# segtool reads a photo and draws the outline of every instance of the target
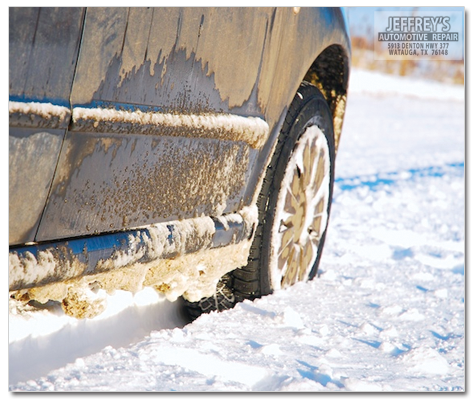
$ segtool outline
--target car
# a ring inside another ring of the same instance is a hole
[[[330,216],[335,160],[343,125],[350,65],[350,42],[344,10],[337,8],[263,7],[177,8],[50,8],[10,7],[9,12],[9,286],[11,300],[39,305],[52,301],[61,303],[66,314],[79,318],[92,318],[104,309],[101,294],[152,287],[172,301],[183,296],[193,319],[203,312],[230,308],[242,299],[254,299],[316,276]]]

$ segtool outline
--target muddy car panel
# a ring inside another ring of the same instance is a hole
[[[10,95],[9,180],[9,244],[16,244],[34,241],[51,185],[58,160],[62,142],[69,123],[70,112],[69,101],[82,31],[83,8],[18,8],[10,7],[9,12],[9,90]]]
[[[82,32],[84,9],[80,8],[49,8],[9,7],[9,82],[10,100],[16,100],[24,102],[33,101],[51,103],[56,105],[69,107],[69,101]]]
[[[48,9],[10,8],[10,245],[52,241],[130,230],[147,225],[237,213],[256,202],[263,174],[290,103],[301,81],[305,79],[315,84],[326,97],[334,116],[335,134],[338,143],[345,105],[349,63],[349,39],[341,9],[336,8],[70,8]],[[36,183],[28,194],[28,178]],[[32,205],[26,213],[24,201]]]

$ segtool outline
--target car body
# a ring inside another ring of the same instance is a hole
[[[96,281],[107,290],[122,288],[136,290],[148,284],[174,298],[183,294],[193,301],[209,294],[218,277],[246,262],[257,221],[255,206],[265,173],[288,108],[302,80],[313,82],[323,93],[332,113],[336,148],[341,134],[349,72],[349,38],[342,9],[332,8],[11,8],[10,12],[9,85],[9,191],[10,291],[39,301],[64,299],[68,290]]]

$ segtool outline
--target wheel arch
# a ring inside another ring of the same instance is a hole
[[[332,112],[335,138],[335,152],[338,148],[343,124],[343,119],[346,107],[347,91],[348,87],[350,64],[350,57],[346,50],[339,44],[332,44],[327,47],[318,55],[305,74],[303,80],[315,85],[321,92],[325,98]]]

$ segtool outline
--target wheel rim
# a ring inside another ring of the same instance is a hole
[[[328,215],[328,206],[330,194],[330,154],[327,140],[324,134],[317,126],[313,125],[307,128],[296,144],[285,170],[276,204],[274,222],[272,226],[271,239],[270,276],[273,289],[285,288],[294,284],[298,281],[306,281],[317,259],[320,241],[327,225]]]

